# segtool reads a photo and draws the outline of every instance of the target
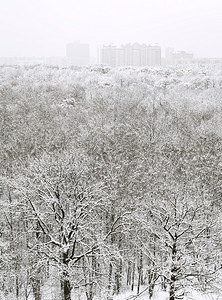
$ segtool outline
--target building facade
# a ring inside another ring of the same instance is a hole
[[[117,54],[116,55],[117,50],[116,46],[110,45],[104,45],[101,52],[101,63],[106,62],[105,64],[109,66],[114,67],[116,66]]]
[[[161,50],[160,46],[156,45],[152,45],[140,44],[136,43],[132,44],[128,44],[120,46],[122,47],[117,47],[113,45],[103,45],[101,52],[101,63],[112,67],[127,66],[141,67],[146,66],[154,66],[161,65]]]
[[[188,64],[192,62],[194,58],[194,57],[193,53],[184,51],[174,51],[174,49],[169,47],[165,49],[165,63],[168,64],[172,65],[179,64]]]

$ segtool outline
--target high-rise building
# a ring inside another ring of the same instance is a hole
[[[126,64],[125,52],[123,48],[117,48],[116,51],[116,66],[125,66]]]
[[[102,49],[101,50],[101,63],[112,67],[115,67],[117,63],[117,47],[113,45],[103,45]]]
[[[160,46],[156,45],[151,45],[153,46],[148,46],[147,49],[147,61],[149,66],[161,65],[161,50]]]
[[[141,45],[137,43],[133,43],[135,44],[129,44],[128,46],[130,50],[131,58],[130,56],[131,60],[131,64],[130,64],[131,66],[140,67],[141,65]]]
[[[113,45],[104,45],[101,50],[101,63],[112,67],[121,66],[132,66],[136,67],[149,66],[161,65],[161,50],[160,46],[156,45],[153,46],[149,45],[135,43],[133,44],[128,43],[128,44],[117,47]]]
[[[184,51],[179,51],[173,54],[173,58],[177,63],[181,63],[188,62],[188,63],[192,61],[193,57],[193,53],[188,52]]]
[[[194,56],[193,53],[188,52],[184,51],[174,51],[174,49],[169,47],[170,48],[166,48],[165,53],[165,63],[168,64],[172,64],[172,65],[176,64],[180,64],[189,63],[193,60]]]
[[[86,65],[90,63],[90,49],[89,44],[85,44],[78,42],[73,42],[75,43],[70,43],[66,45],[66,56],[68,60],[68,63],[75,65],[80,66]]]
[[[172,64],[173,62],[173,55],[175,51],[174,52],[174,48],[170,47],[169,47],[165,49],[165,58],[167,63]]]

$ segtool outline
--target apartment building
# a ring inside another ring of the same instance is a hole
[[[150,66],[161,65],[161,50],[160,46],[156,45],[150,45],[135,43],[133,44],[129,43],[118,47],[114,45],[103,45],[101,52],[101,63],[112,67],[125,66],[132,66],[137,67]]]

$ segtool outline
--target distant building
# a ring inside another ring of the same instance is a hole
[[[125,50],[122,48],[117,48],[116,51],[116,66],[125,66],[126,64]]]
[[[136,66],[134,67],[150,66],[161,65],[161,50],[160,46],[156,45],[153,46],[149,45],[135,43],[133,44],[128,43],[128,44],[117,47],[113,45],[104,45],[101,50],[101,63],[112,67],[121,66]]]
[[[75,43],[70,43],[66,45],[66,56],[68,60],[68,63],[78,66],[88,65],[90,62],[90,49],[89,44],[83,44],[79,42],[73,42]]]
[[[117,50],[116,46],[110,45],[104,45],[101,51],[101,63],[112,67],[115,67],[117,63]]]
[[[203,57],[201,58],[197,58],[193,60],[195,62],[193,63],[202,64],[200,65],[205,64],[222,64],[222,58],[218,57]]]
[[[148,55],[147,59],[149,67],[150,66],[161,65],[161,49],[158,45],[154,45],[152,46],[148,46],[147,51],[147,55]]]
[[[168,64],[173,64],[173,58],[174,48],[170,47],[169,47],[165,49],[165,59]]]
[[[188,52],[184,51],[179,51],[175,52],[173,48],[166,48],[165,55],[165,60],[166,64],[184,64],[192,62],[192,61],[194,58],[194,57],[193,53]]]
[[[173,54],[173,56],[174,61],[178,62],[176,63],[191,62],[193,58],[193,53],[191,53],[184,51],[179,51]]]

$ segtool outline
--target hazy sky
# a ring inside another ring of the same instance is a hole
[[[192,51],[198,57],[222,57],[222,0],[1,0],[0,13],[0,56],[65,56],[65,44],[78,40],[92,44],[94,50],[96,45],[110,42],[118,44],[130,42],[157,43],[161,46],[164,54],[164,48],[170,46],[178,50]]]

